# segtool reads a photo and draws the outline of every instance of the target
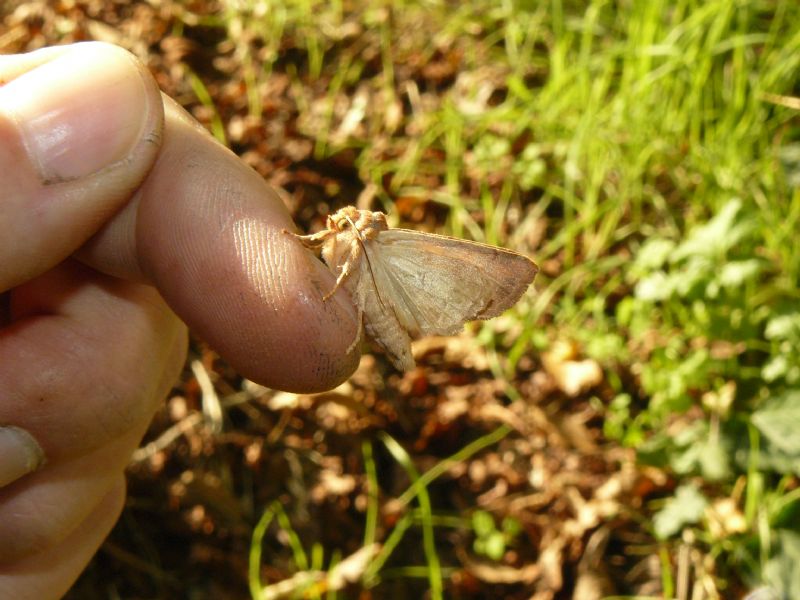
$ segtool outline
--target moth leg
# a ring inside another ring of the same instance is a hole
[[[322,300],[326,301],[330,299],[341,285],[346,277],[350,274],[350,270],[347,268],[350,263],[346,263],[338,277],[334,286],[330,291],[323,295]]]
[[[353,265],[359,264],[359,260],[362,250],[360,244],[355,244],[351,246],[350,254],[342,266],[334,287],[322,297],[323,301],[326,301],[331,298],[336,291],[343,283],[346,278],[352,274],[353,270]]]
[[[310,249],[314,249],[323,245],[326,240],[333,232],[330,230],[326,229],[310,235],[302,235],[283,229],[282,233],[289,235],[300,241],[305,246]]]
[[[357,331],[354,338],[352,342],[348,347],[345,353],[346,355],[350,354],[360,341],[363,330],[363,314],[364,312],[362,307],[359,303],[358,310],[357,318],[358,324]]]

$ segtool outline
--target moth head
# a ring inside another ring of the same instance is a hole
[[[365,239],[373,239],[381,231],[388,229],[385,213],[363,210],[359,210],[352,206],[348,206],[340,210],[328,217],[328,228],[337,232],[350,230],[354,230],[361,237]]]

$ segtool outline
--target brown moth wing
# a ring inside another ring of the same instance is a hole
[[[342,277],[341,284],[348,292],[357,308],[367,336],[383,349],[394,366],[400,370],[409,370],[414,368],[415,364],[411,351],[411,343],[408,332],[398,320],[393,309],[394,302],[390,295],[391,289],[382,290],[379,277],[382,271],[372,264],[364,252],[375,245],[375,240],[362,239],[350,228],[328,234],[323,244],[322,256],[337,278]],[[359,341],[361,330],[360,326],[352,345]],[[307,238],[299,238],[303,241]]]
[[[489,245],[438,235],[400,229],[390,229],[379,233],[365,248],[375,286],[383,304],[391,307],[399,323],[414,337],[427,334],[451,335],[459,332],[466,321],[491,318],[500,314],[513,305],[534,279],[539,268],[529,259],[518,253]]]
[[[384,349],[397,369],[408,370],[415,366],[409,338],[428,334],[451,335],[459,332],[466,321],[496,317],[515,303],[534,279],[539,268],[529,259],[518,253],[489,245],[438,235],[400,229],[386,229],[385,219],[375,218],[383,214],[346,207],[328,218],[328,229],[313,235],[295,237],[311,249],[321,249],[322,257],[337,277],[336,287],[342,286],[349,292],[357,308],[366,334]],[[358,341],[361,331],[360,326],[353,345]]]
[[[409,370],[414,368],[415,364],[411,350],[411,341],[408,330],[398,319],[396,307],[397,301],[392,294],[392,289],[385,289],[382,284],[384,271],[365,258],[361,263],[358,279],[352,278],[348,289],[363,313],[364,329],[368,337],[383,349],[394,366],[400,370]],[[374,241],[369,241],[364,245],[368,248],[374,245]]]

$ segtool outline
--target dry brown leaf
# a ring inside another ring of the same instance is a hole
[[[467,571],[474,576],[484,582],[494,584],[516,584],[520,583],[531,584],[539,578],[541,571],[539,565],[534,563],[518,568],[492,562],[482,561],[471,558],[463,549],[458,548],[458,556]]]
[[[541,569],[541,574],[544,582],[550,590],[557,591],[563,587],[563,576],[562,572],[563,554],[563,550],[567,540],[558,532],[548,528],[540,544],[541,552],[538,563]]]
[[[615,593],[614,586],[609,575],[605,559],[605,552],[610,536],[610,529],[606,527],[601,527],[590,536],[578,565],[578,572],[572,596],[573,600],[599,600]]]
[[[350,494],[356,487],[356,481],[355,477],[349,474],[345,474],[337,473],[329,469],[320,472],[318,483],[310,490],[310,496],[315,502],[319,503],[332,497],[343,496]]]
[[[560,341],[554,344],[550,351],[542,353],[542,362],[545,369],[555,382],[559,389],[569,397],[575,397],[601,383],[603,379],[603,373],[599,364],[593,359],[576,360],[577,356],[577,347],[572,343]]]
[[[709,531],[715,539],[720,540],[732,535],[744,533],[748,530],[747,522],[745,517],[738,507],[736,501],[731,498],[722,498],[715,501],[706,508],[705,515]]]

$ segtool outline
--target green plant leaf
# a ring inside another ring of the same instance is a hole
[[[675,243],[671,240],[660,238],[651,238],[641,246],[636,255],[633,268],[642,272],[649,272],[657,269],[661,269],[668,261],[671,253],[674,251]]]
[[[778,530],[775,537],[774,552],[763,568],[763,579],[777,592],[780,598],[800,598],[800,569],[797,568],[800,563],[800,534],[789,530]]]
[[[796,457],[800,457],[800,409],[800,390],[789,390],[780,395],[772,397],[761,409],[754,412],[751,418],[753,423],[766,438],[778,449],[783,452]]]
[[[700,471],[705,478],[710,481],[723,481],[729,478],[732,473],[730,461],[730,454],[727,448],[721,442],[708,440],[700,445],[700,452],[699,459]]]
[[[671,258],[674,264],[690,257],[703,257],[716,258],[723,254],[736,245],[752,230],[752,226],[745,223],[737,223],[737,217],[742,207],[742,202],[736,198],[731,200],[712,218],[706,223],[694,228],[688,238],[677,247]]]
[[[495,531],[486,538],[484,548],[486,556],[496,561],[501,559],[505,551],[505,539],[503,534],[499,531]]]
[[[778,315],[769,320],[766,327],[765,333],[766,339],[777,340],[800,340],[800,312],[794,312],[796,313]]]
[[[687,525],[697,523],[702,517],[707,505],[707,500],[700,491],[694,485],[688,484],[677,488],[675,496],[667,500],[663,508],[655,514],[653,523],[655,535],[661,539],[666,539],[679,532]]]
[[[719,276],[719,280],[720,284],[726,287],[736,287],[742,285],[747,281],[756,278],[760,271],[763,263],[757,259],[748,259],[750,260],[734,261],[728,262],[723,266]]]
[[[519,520],[513,517],[508,516],[503,519],[502,524],[502,530],[504,534],[508,537],[512,538],[518,535],[522,530],[522,526]]]
[[[668,299],[672,294],[674,285],[672,279],[665,273],[661,271],[656,271],[638,282],[635,289],[635,295],[637,299],[652,302],[660,301]]]
[[[762,376],[766,382],[773,382],[782,377],[787,376],[796,365],[790,361],[787,356],[779,355],[770,359],[762,368]]]
[[[472,520],[472,527],[478,537],[484,538],[492,534],[496,529],[492,515],[486,511],[478,510],[473,513]]]

